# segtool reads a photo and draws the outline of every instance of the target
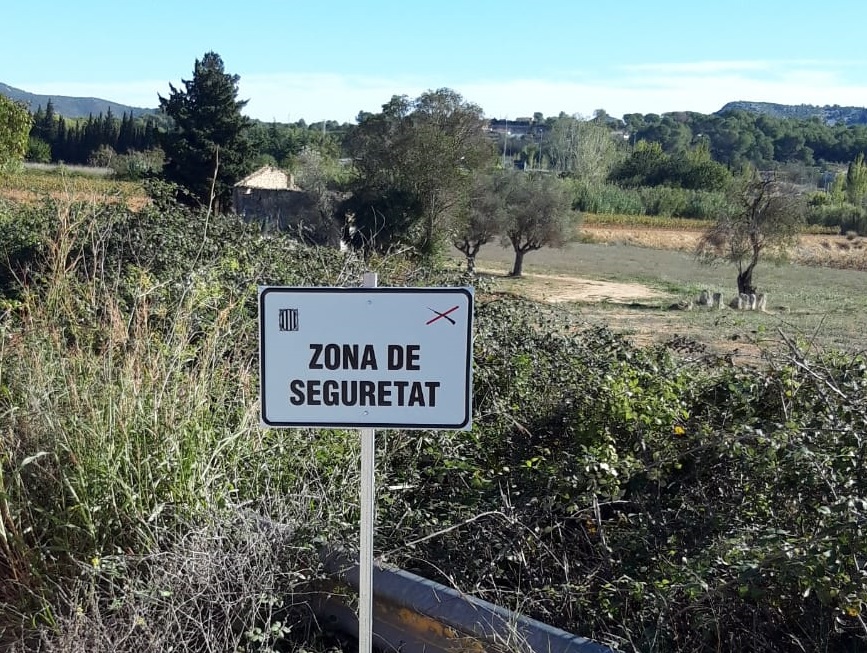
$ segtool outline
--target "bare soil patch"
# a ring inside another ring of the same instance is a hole
[[[691,311],[669,310],[669,306],[678,296],[642,284],[597,280],[558,274],[526,273],[520,278],[509,277],[506,269],[487,266],[478,269],[479,273],[494,280],[497,290],[552,304],[571,304],[567,310],[574,310],[587,324],[602,325],[624,335],[634,344],[641,346],[668,341],[680,338],[704,344],[711,352],[728,356],[741,363],[755,364],[761,360],[761,345],[757,339],[756,325],[735,324],[744,316],[732,311],[713,312],[708,309]],[[745,316],[758,323],[774,319],[770,313],[757,314]]]
[[[565,275],[527,273],[521,278],[509,277],[503,269],[478,269],[482,273],[492,273],[499,278],[500,284],[503,288],[532,299],[551,303],[574,302],[601,302],[622,303],[653,299],[661,300],[665,294],[638,283],[626,283],[596,280]]]

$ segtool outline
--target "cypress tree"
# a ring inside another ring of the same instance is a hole
[[[41,127],[42,137],[46,142],[51,143],[55,140],[56,134],[56,124],[55,120],[56,116],[52,101],[49,97],[46,108]]]
[[[102,145],[107,145],[116,150],[118,137],[118,129],[117,122],[112,112],[110,106],[105,116],[100,115],[101,120],[99,130],[99,143],[98,147]]]
[[[151,149],[159,144],[159,134],[154,119],[148,118],[145,123],[144,129],[139,132],[136,143],[137,143],[136,149],[143,150]]]
[[[122,116],[117,142],[117,152],[126,152],[135,148],[135,126],[132,112],[124,112]]]
[[[860,205],[867,196],[867,164],[863,153],[859,153],[853,161],[848,166],[846,178],[846,191],[848,200],[855,205]]]
[[[61,115],[58,120],[57,128],[57,132],[54,144],[52,144],[52,157],[55,161],[67,159],[68,144],[67,143],[68,136],[66,123],[64,118]]]

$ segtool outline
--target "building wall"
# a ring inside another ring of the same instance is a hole
[[[341,232],[333,221],[323,218],[314,198],[308,193],[296,190],[251,188],[236,186],[233,191],[233,205],[235,212],[243,217],[246,221],[260,224],[263,230],[301,231],[318,242],[336,247],[340,245]]]

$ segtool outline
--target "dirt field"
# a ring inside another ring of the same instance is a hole
[[[535,299],[552,303],[589,301],[590,302],[612,302],[619,303],[650,299],[662,299],[665,295],[644,285],[633,283],[622,283],[573,277],[574,276],[532,273],[525,276],[528,291]],[[477,272],[499,280],[501,284],[508,283],[507,271],[493,268],[478,268]]]

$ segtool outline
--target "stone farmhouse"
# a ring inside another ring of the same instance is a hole
[[[236,183],[233,189],[233,207],[235,212],[249,222],[258,223],[264,231],[295,231],[303,238],[336,247],[340,245],[340,231],[329,215],[324,215],[321,204],[314,195],[296,186],[292,174],[271,166],[265,166]]]

